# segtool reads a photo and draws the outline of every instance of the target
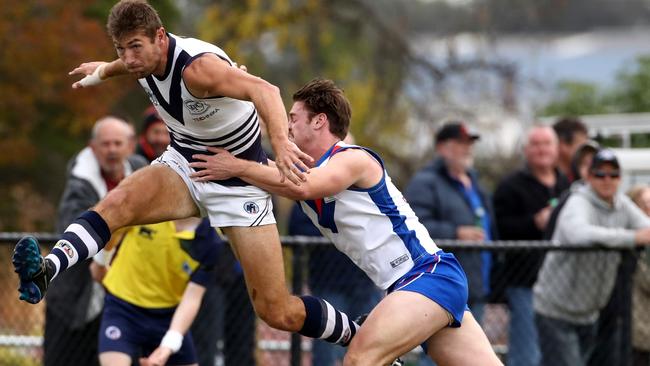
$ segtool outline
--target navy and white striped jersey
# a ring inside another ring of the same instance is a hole
[[[200,98],[193,95],[188,91],[182,78],[182,73],[185,67],[198,57],[206,53],[213,53],[233,66],[233,63],[223,50],[213,45],[197,39],[179,37],[168,33],[169,39],[168,59],[165,74],[160,78],[154,75],[138,80],[167,126],[171,136],[170,146],[177,150],[189,162],[193,162],[192,154],[206,153],[206,145],[223,148],[240,158],[266,163],[267,158],[262,148],[260,127],[256,110],[251,102],[218,96],[206,98]],[[247,185],[237,177],[217,183],[228,185]]]
[[[324,236],[330,239],[337,248],[351,259],[358,267],[362,269],[377,286],[383,289],[387,288],[411,269],[415,261],[423,255],[437,253],[439,249],[404,198],[402,194],[394,185],[384,168],[383,177],[379,183],[368,189],[362,189],[351,187],[333,196],[315,200],[301,201],[302,209]],[[347,149],[364,149],[383,166],[383,161],[375,152],[363,147],[338,142],[327,151],[316,164],[317,168],[325,166],[333,155]]]

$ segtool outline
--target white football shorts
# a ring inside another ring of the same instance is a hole
[[[177,151],[171,146],[159,157],[150,164],[164,164],[168,166],[181,176],[187,186],[203,217],[208,216],[213,227],[238,227],[267,225],[276,223],[273,211],[273,204],[269,193],[255,186],[226,186],[211,182],[194,182],[189,175],[195,171],[188,165],[188,161]]]

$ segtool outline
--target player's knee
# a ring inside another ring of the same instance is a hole
[[[105,198],[98,203],[93,209],[97,212],[108,222],[110,221],[109,226],[121,227],[132,223],[134,216],[134,211],[130,206],[131,199],[128,192],[118,187],[109,192]]]

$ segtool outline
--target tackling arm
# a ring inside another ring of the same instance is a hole
[[[284,183],[277,168],[250,161],[237,158],[223,149],[209,148],[210,152],[216,152],[216,155],[208,155],[198,154],[193,157],[201,161],[189,164],[195,168],[204,169],[190,175],[197,181],[218,180],[237,176],[249,183],[268,191],[296,200],[303,200],[320,198],[334,195],[354,185],[363,188],[368,188],[378,183],[383,174],[383,170],[379,164],[365,152],[360,150],[347,150],[333,156],[326,166],[315,168],[305,175],[306,179],[298,185]]]

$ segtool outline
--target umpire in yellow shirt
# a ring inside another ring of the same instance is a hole
[[[131,227],[117,245],[102,282],[107,291],[99,336],[100,364],[105,365],[129,366],[140,357],[140,365],[198,365],[191,335],[188,330],[197,313],[212,271],[216,263],[219,238],[215,230],[204,220],[192,219]],[[93,265],[95,278],[101,278],[103,273],[101,261],[105,261],[100,254]]]

